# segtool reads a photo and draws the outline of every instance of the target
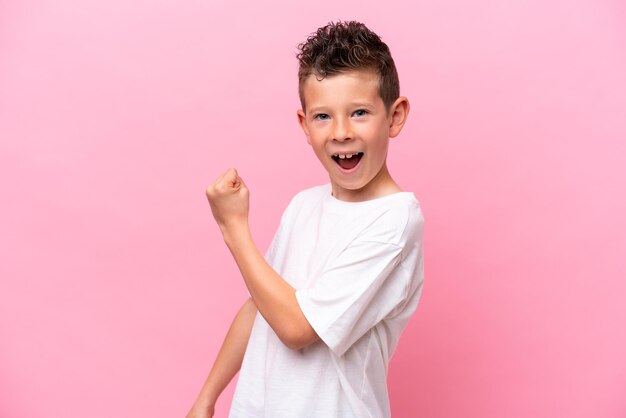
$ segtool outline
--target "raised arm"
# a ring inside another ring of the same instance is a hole
[[[213,416],[215,404],[218,398],[222,392],[235,375],[240,369],[255,317],[258,309],[250,297],[240,309],[236,315],[229,329],[213,366],[194,404],[185,418],[209,418]]]
[[[294,288],[269,265],[253,242],[248,223],[249,191],[235,169],[231,168],[214,183],[207,188],[206,192],[214,217],[241,272],[247,287],[259,311],[282,342],[291,349],[300,349],[320,339],[305,317],[297,301]]]
[[[254,243],[247,224],[240,227],[224,230],[224,239],[236,262],[252,297],[261,313],[283,344],[292,349],[300,349],[320,339],[305,317],[297,301],[294,288],[285,281],[265,260]]]

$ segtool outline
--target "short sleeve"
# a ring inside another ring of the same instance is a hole
[[[264,258],[270,265],[272,265],[275,255],[275,250],[279,236],[280,232],[280,225],[279,227],[275,233],[265,253]]]
[[[283,210],[279,224],[268,247],[263,256],[265,260],[270,266],[274,267],[276,255],[276,249],[279,244],[285,225],[290,219],[290,210],[294,205],[296,201],[297,195],[291,199],[285,210]],[[251,296],[251,295],[248,289],[248,295]]]
[[[352,244],[340,253],[316,280],[314,286],[296,291],[296,297],[302,311],[314,330],[333,352],[339,356],[343,355],[350,347],[370,329],[383,319],[407,297],[407,282],[399,272],[403,248],[396,244],[373,241],[360,241]]]
[[[299,194],[296,194],[290,201],[286,207],[282,212],[279,224],[276,230],[268,248],[265,253],[264,258],[270,265],[274,264],[277,246],[279,246],[279,242],[282,238],[282,233],[288,226],[292,221],[292,213],[295,207],[298,203]]]

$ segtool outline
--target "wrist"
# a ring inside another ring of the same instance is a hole
[[[215,407],[219,394],[212,390],[205,390],[200,393],[195,402],[195,406],[202,408],[208,408]]]
[[[225,242],[230,248],[234,244],[240,239],[244,239],[250,236],[249,226],[246,220],[241,222],[238,222],[220,226],[221,231]]]

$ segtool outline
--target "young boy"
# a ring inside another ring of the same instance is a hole
[[[391,416],[386,381],[388,365],[402,331],[416,308],[423,288],[423,216],[414,194],[400,189],[387,170],[386,161],[389,139],[400,133],[409,112],[409,101],[400,95],[397,73],[388,48],[375,34],[358,22],[341,22],[320,28],[300,46],[299,90],[302,108],[296,113],[308,142],[330,177],[330,183],[310,188],[295,195],[284,212],[278,229],[264,259],[253,242],[248,225],[248,189],[236,170],[231,168],[206,190],[215,219],[238,266],[251,296],[236,316],[207,380],[187,418],[212,417],[217,397],[241,367],[240,374],[230,411],[230,418],[328,418],[333,417],[378,418]]]

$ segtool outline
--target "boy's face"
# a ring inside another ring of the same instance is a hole
[[[310,75],[303,85],[303,94],[307,112],[298,111],[299,121],[312,148],[324,167],[329,173],[334,196],[340,200],[351,201],[359,201],[372,199],[398,190],[386,167],[386,160],[389,138],[395,136],[400,132],[409,110],[408,101],[403,97],[398,98],[387,112],[379,92],[379,76],[374,70],[355,70],[326,77],[320,81],[314,75]]]

